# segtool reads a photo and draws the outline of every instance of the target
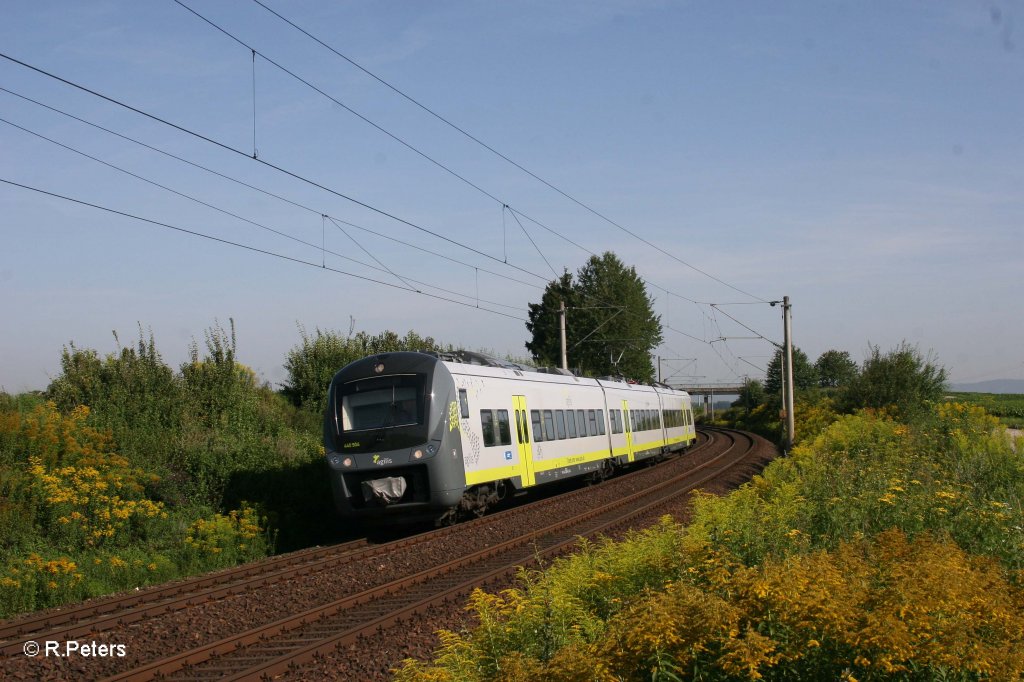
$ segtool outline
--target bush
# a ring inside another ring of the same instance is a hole
[[[992,417],[976,407],[947,402],[919,413],[912,423],[900,423],[884,412],[870,410],[841,418],[726,498],[699,496],[694,505],[694,522],[686,529],[664,520],[659,528],[632,536],[624,543],[586,544],[578,556],[557,561],[546,573],[526,573],[518,588],[493,596],[478,592],[469,605],[481,625],[463,634],[445,633],[434,663],[407,662],[397,675],[399,681],[438,680],[925,679],[1018,679],[1024,672],[1024,537],[1024,467]]]
[[[863,364],[861,372],[851,380],[840,394],[840,405],[844,411],[851,412],[863,408],[895,408],[897,414],[906,417],[913,417],[927,402],[940,402],[946,389],[947,371],[928,358],[923,357],[917,348],[904,342],[888,353],[882,354],[877,345],[869,347],[870,354]]]
[[[771,560],[750,568],[727,553],[704,544],[689,555],[674,555],[674,577],[653,590],[623,595],[621,607],[605,617],[585,610],[576,616],[590,627],[565,626],[552,617],[551,595],[585,589],[565,582],[569,573],[586,585],[612,580],[632,583],[630,574],[607,575],[578,566],[570,571],[558,570],[502,597],[476,592],[469,606],[481,624],[466,634],[444,633],[435,664],[407,661],[394,678],[400,682],[511,680],[581,681],[585,680],[872,679],[1015,679],[1024,672],[1024,591],[1005,579],[996,563],[973,558],[955,545],[926,535],[912,540],[894,529],[869,540],[841,543],[836,549]],[[647,543],[659,534],[678,539],[681,528],[664,527],[646,538]],[[638,549],[627,541],[619,550],[630,554]],[[551,623],[558,627],[559,638],[551,637]]]
[[[159,478],[118,454],[110,432],[90,425],[91,411],[82,405],[63,415],[53,402],[35,405],[30,411],[0,412],[0,557],[0,618],[23,611],[54,606],[106,593],[151,584],[267,554],[269,542],[254,509],[246,506],[222,516],[196,505],[171,509],[151,496]]]
[[[843,417],[811,441],[795,447],[791,457],[774,462],[762,474],[726,498],[698,499],[691,533],[703,541],[713,538],[747,563],[754,564],[770,556],[781,556],[801,548],[834,548],[839,542],[875,534],[895,526],[912,535],[924,532],[948,533],[963,547],[974,553],[994,555],[1012,568],[1024,567],[1024,534],[1015,528],[1024,527],[1024,515],[1018,501],[1024,497],[1024,467],[996,426],[996,422],[982,410],[958,404],[937,405],[911,425],[899,423],[889,417],[869,412]]]
[[[310,336],[300,324],[301,343],[288,352],[285,362],[288,377],[282,387],[282,392],[295,406],[320,416],[325,408],[329,385],[335,373],[351,362],[376,353],[404,351],[439,351],[452,348],[443,346],[430,337],[422,337],[410,330],[405,337],[399,337],[395,332],[386,331],[378,335],[370,335],[365,332],[344,336],[338,332],[315,330],[315,336]]]

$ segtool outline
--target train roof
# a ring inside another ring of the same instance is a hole
[[[666,394],[680,394],[688,396],[688,393],[663,384],[657,385],[650,385],[631,382],[622,377],[602,377],[598,378],[580,377],[566,370],[558,368],[537,368],[509,361],[499,360],[483,354],[464,351],[454,353],[431,353],[454,374],[512,379],[516,380],[567,385],[590,385],[642,392],[652,392]]]

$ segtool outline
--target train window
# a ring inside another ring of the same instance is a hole
[[[512,441],[511,440],[510,425],[508,411],[506,410],[497,410],[498,434],[499,444],[504,445],[510,445]]]
[[[484,445],[487,446],[492,446],[496,444],[494,424],[494,412],[491,410],[481,410],[480,414]]]
[[[556,440],[556,435],[554,425],[553,412],[550,410],[543,410],[544,426],[544,434],[545,440]]]
[[[542,442],[544,439],[542,429],[540,412],[537,410],[531,410],[531,417],[533,432],[533,436],[534,442]]]
[[[588,422],[589,426],[588,431],[591,435],[598,435],[598,429],[596,419],[596,414],[595,410],[587,410],[588,418]]]
[[[555,424],[557,432],[557,437],[560,439],[565,439],[566,435],[565,414],[563,410],[557,410],[555,414]]]
[[[588,435],[586,425],[586,419],[584,410],[576,410],[576,418],[577,426],[579,433],[580,437],[585,437]]]
[[[597,419],[598,431],[600,435],[606,435],[606,430],[604,414],[604,410],[597,410]]]
[[[614,434],[622,433],[621,411],[614,409],[610,411],[610,417],[612,432]]]
[[[661,429],[662,427],[661,415],[659,411],[655,410],[651,412],[654,419],[654,428]]]
[[[461,417],[465,419],[469,417],[469,411],[468,398],[466,389],[459,389],[459,398],[461,409]]]
[[[566,423],[568,435],[569,438],[576,438],[577,436],[576,424],[575,419],[575,415],[573,410],[567,410],[565,414],[566,416]]]
[[[353,432],[366,430],[387,429],[394,427],[406,427],[424,424],[423,375],[392,375],[375,377],[349,382],[338,387],[336,397],[337,401],[340,435],[347,437]],[[354,443],[352,447],[360,448],[360,443]],[[397,435],[400,441],[405,438],[401,435]],[[379,447],[375,440],[372,447]]]
[[[637,424],[637,411],[633,410],[629,412],[630,418],[631,431],[634,432],[638,431]]]

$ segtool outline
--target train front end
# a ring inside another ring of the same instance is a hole
[[[396,352],[366,357],[343,368],[332,378],[324,420],[324,446],[337,513],[346,518],[383,521],[410,520],[437,517],[458,504],[466,487],[456,391],[451,374],[437,357],[420,353]]]

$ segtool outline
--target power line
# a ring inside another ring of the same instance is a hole
[[[376,267],[365,262],[344,255],[244,217],[190,195],[154,181],[116,165],[103,160],[0,117],[1,122],[69,151],[77,154],[153,186],[264,230],[303,245],[321,250],[339,258],[373,269],[391,274],[400,280],[416,293],[423,293],[408,284],[412,282],[454,295],[469,297],[455,291],[429,283],[398,275],[380,261],[343,230],[346,235],[381,266]],[[505,304],[485,299],[480,299],[477,295],[477,299],[493,305],[519,310],[520,306]],[[334,219],[325,215],[325,219],[329,219],[341,230]]]
[[[316,209],[240,179],[178,156],[160,148],[66,112],[46,103],[0,86],[0,91],[33,103],[42,108],[140,146],[158,154],[255,191],[260,194],[309,212],[318,216],[325,215],[323,211]],[[332,220],[369,233],[375,236],[445,260],[490,274],[507,281],[536,289],[544,289],[541,285],[517,279],[513,276],[468,263],[452,256],[428,249],[396,238],[368,227],[344,220],[335,216],[328,215]],[[347,256],[328,251],[333,255],[343,258]]]
[[[405,225],[413,228],[492,260],[542,280],[547,278],[523,268],[503,261],[481,251],[352,197],[291,171],[261,159],[252,157],[243,151],[207,136],[142,110],[116,99],[17,59],[1,52],[0,57],[99,98],[187,134],[225,150],[252,160],[276,171]]]
[[[259,0],[252,0],[266,10],[402,97],[437,119],[559,194],[602,220],[635,238],[681,264],[737,292],[761,302],[768,302],[758,297],[730,284],[685,261],[620,224],[536,174],[465,130],[375,74],[263,3]]]
[[[455,171],[353,109],[336,98],[253,47],[218,24],[187,5],[181,0],[172,0],[177,4],[198,18],[246,49],[259,56],[293,78],[344,109],[371,126],[465,183],[512,212],[514,218],[518,214],[571,244],[592,255],[596,254],[541,222],[521,212],[511,208],[507,203]],[[557,191],[634,237],[696,271],[757,300],[762,300],[708,274],[671,254],[629,230],[593,210],[552,186]],[[557,280],[557,274],[541,252],[542,257],[551,269]],[[527,232],[527,236],[540,253],[540,250]],[[680,298],[695,302],[687,297],[678,294]],[[520,222],[520,227],[526,232]]]
[[[244,152],[228,145],[139,109],[118,100],[19,60],[1,52],[0,56],[31,70],[119,106],[207,142],[223,149],[248,158],[253,158]],[[494,257],[451,239],[347,196],[297,174],[260,159],[252,159],[259,163],[385,216],[452,243],[497,262],[502,262]],[[167,155],[194,166],[216,174],[227,179],[233,179],[225,175],[144,144],[139,143],[146,147]],[[273,196],[289,203],[312,211],[313,209],[257,188],[242,182],[246,186]],[[542,276],[514,265],[505,263],[510,267],[545,281]],[[710,343],[679,330],[671,330],[706,344]],[[138,142],[121,134],[102,128],[102,129],[125,139]],[[0,88],[9,93],[24,99],[29,99],[4,88]],[[63,113],[53,107],[29,100],[49,109]],[[66,114],[79,121],[93,125],[85,120]]]
[[[400,286],[393,283],[364,276],[278,253],[170,224],[107,207],[6,179],[0,177],[0,182],[48,196],[158,226],[223,244],[274,257],[294,263],[329,271],[374,283],[451,303],[481,310],[505,317],[522,321],[526,319],[486,308],[481,308],[468,303]]]
[[[223,149],[254,160],[272,169],[306,183],[372,211],[435,237],[464,248],[476,254],[503,264],[542,280],[546,279],[533,272],[498,259],[474,248],[394,215],[390,213],[337,191],[291,171],[261,159],[251,157],[245,152],[212,138],[164,119],[132,106],[115,98],[100,93],[82,85],[56,75],[10,56],[4,53],[0,53],[0,57],[70,86],[168,126]],[[18,94],[4,88],[0,88],[12,95],[22,98],[80,121],[104,130],[109,133],[132,141],[153,150],[238,183],[310,211],[314,210],[275,194],[248,184],[163,151],[151,146],[84,120],[67,113]],[[514,212],[581,248],[586,249],[553,230],[545,225],[525,214],[509,207],[510,211]],[[709,342],[669,327],[671,330],[708,345]],[[671,295],[675,295],[696,304],[702,303],[676,294],[656,285],[651,284]],[[397,240],[393,240],[417,248],[422,248]],[[461,263],[467,266],[479,270],[477,266]],[[491,274],[503,277],[505,276],[485,270]],[[508,278],[524,284],[529,284],[513,278]],[[446,256],[442,256],[456,262],[461,262]],[[444,300],[450,300],[443,297],[435,297]],[[382,234],[385,238],[394,239]],[[453,301],[460,304],[466,305],[460,302]]]

